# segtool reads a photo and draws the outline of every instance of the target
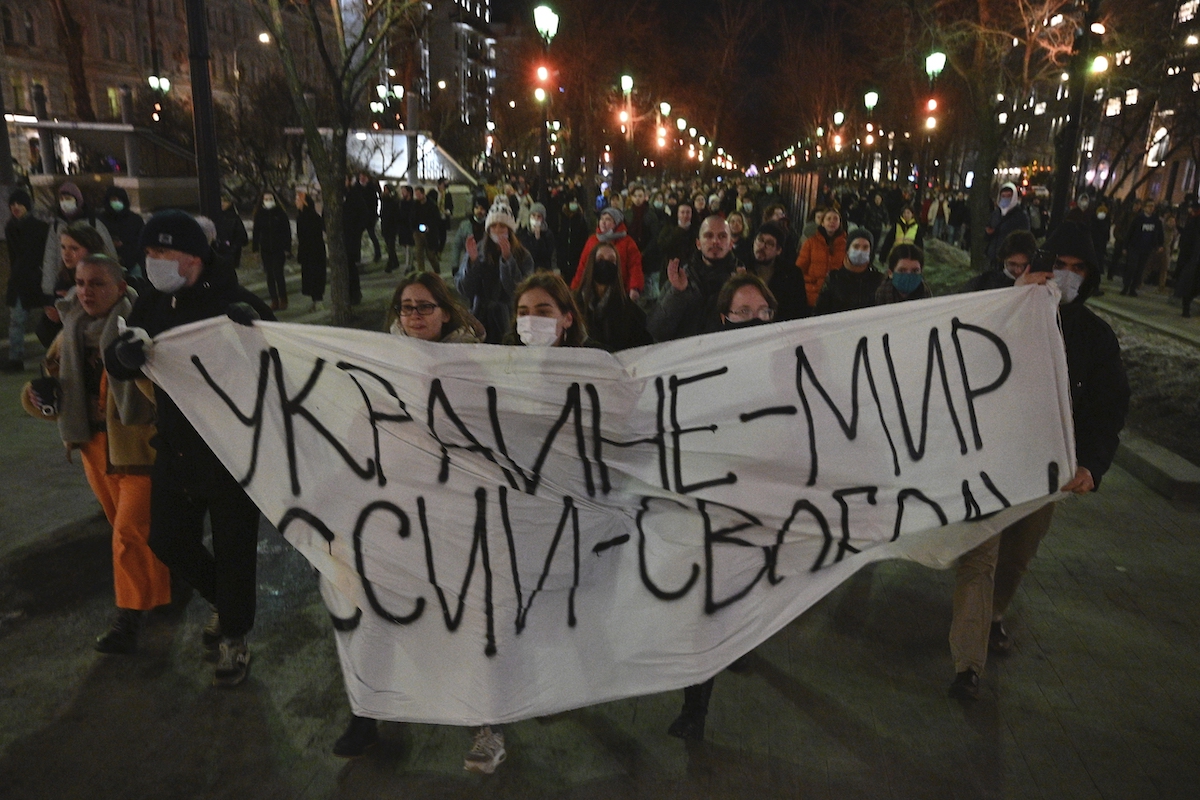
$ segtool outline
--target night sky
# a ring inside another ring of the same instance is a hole
[[[734,105],[733,116],[720,139],[742,164],[762,163],[774,154],[773,148],[780,135],[770,124],[771,107],[769,93],[774,63],[779,53],[779,28],[768,24],[755,42],[746,64],[747,78],[736,86],[727,84],[719,88],[730,94]],[[676,20],[700,20],[715,4],[714,0],[646,0]],[[523,17],[531,21],[533,8],[546,0],[492,0],[492,20],[496,23],[506,23]],[[669,26],[663,34],[689,41],[694,34],[685,26]],[[789,8],[806,5],[808,0],[768,0],[770,6],[781,9],[786,1]]]

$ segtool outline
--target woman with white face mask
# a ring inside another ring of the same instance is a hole
[[[504,343],[531,346],[551,346],[562,347],[599,346],[588,339],[583,316],[570,289],[558,274],[539,272],[528,277],[516,290],[512,326]]]
[[[517,223],[504,200],[492,206],[485,222],[487,237],[481,246],[470,236],[465,241],[465,253],[457,277],[457,289],[468,305],[471,312],[485,327],[487,342],[501,342],[509,331],[514,293],[517,285],[535,270],[532,256],[516,237]]]

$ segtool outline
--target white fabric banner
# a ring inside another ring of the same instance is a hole
[[[612,355],[599,350],[436,344],[374,332],[277,323],[243,327],[219,317],[158,336],[146,372],[168,391],[264,513],[321,574],[325,599],[341,625],[336,640],[354,712],[372,718],[469,725],[509,721],[702,682],[769,637],[869,561],[901,556],[940,568],[1005,525],[1051,499],[1075,470],[1066,363],[1051,288],[1030,287],[948,297],[687,339]]]

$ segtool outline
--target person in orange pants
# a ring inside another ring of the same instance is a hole
[[[75,290],[56,304],[65,327],[46,353],[46,377],[26,384],[22,394],[23,405],[33,417],[56,421],[69,458],[72,450],[80,450],[85,474],[113,529],[113,563],[117,616],[110,630],[97,639],[96,649],[105,653],[135,653],[143,612],[171,602],[170,573],[149,548],[152,447],[154,404],[135,383],[119,383],[111,390],[102,359],[103,348],[118,335],[118,320],[130,311],[136,294],[127,287],[120,263],[103,255],[85,256],[75,270]]]

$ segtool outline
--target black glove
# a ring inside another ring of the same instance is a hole
[[[128,329],[119,336],[114,346],[114,352],[121,365],[131,370],[140,368],[146,363],[145,341],[137,335],[136,329]]]
[[[238,324],[243,326],[252,327],[255,321],[260,321],[261,318],[257,311],[250,305],[244,302],[236,302],[229,305],[226,312],[229,319]]]

